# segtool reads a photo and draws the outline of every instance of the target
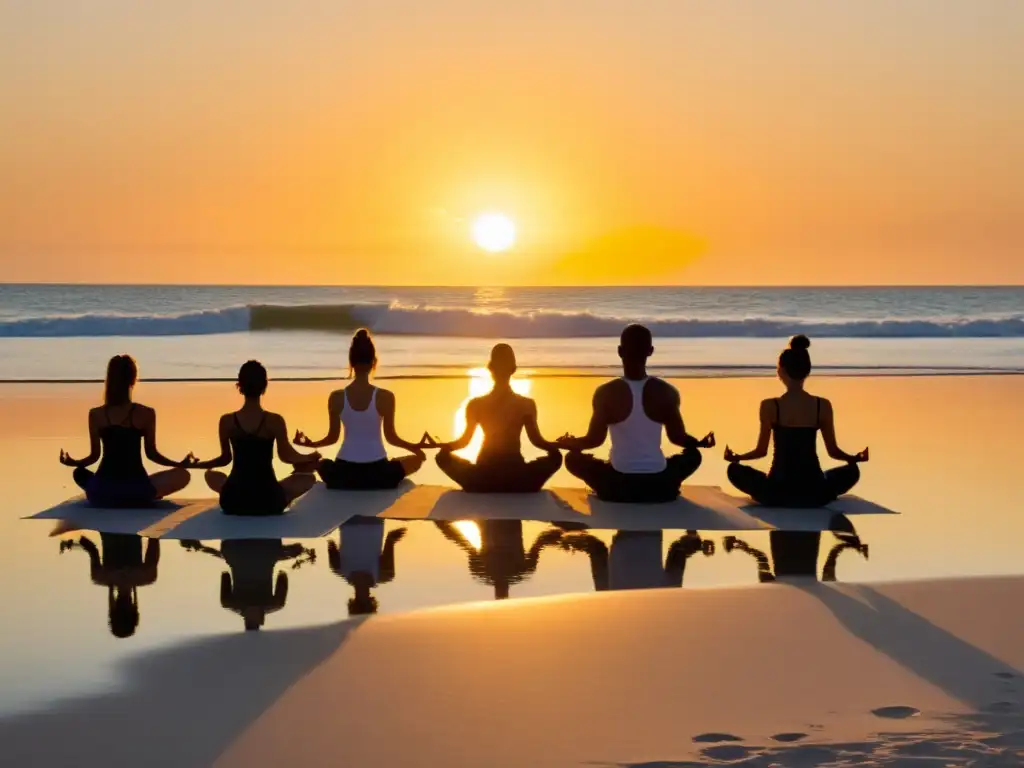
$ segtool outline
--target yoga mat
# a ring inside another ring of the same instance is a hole
[[[225,515],[216,504],[163,534],[160,538],[175,539],[217,540],[249,538],[318,538],[329,534],[353,516],[378,517],[397,501],[418,487],[406,479],[397,489],[378,491],[331,491],[320,482],[292,504],[284,515],[255,517]]]
[[[96,507],[88,503],[84,496],[78,496],[23,519],[50,520],[64,521],[79,529],[121,534],[134,534],[157,538],[164,532],[193,516],[204,512],[217,503],[213,499],[199,500],[178,499],[161,501],[151,506],[134,509],[109,509]]]

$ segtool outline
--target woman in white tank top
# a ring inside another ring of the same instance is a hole
[[[365,490],[394,488],[406,477],[419,469],[425,458],[423,447],[428,444],[422,440],[417,445],[401,439],[395,431],[395,399],[393,393],[370,384],[370,377],[377,364],[376,349],[367,329],[360,329],[354,334],[349,351],[349,360],[354,379],[346,388],[333,392],[329,399],[329,430],[325,438],[314,442],[301,432],[296,433],[295,444],[311,447],[323,447],[337,442],[344,428],[342,444],[336,460],[323,460],[317,470],[327,486],[332,489]],[[413,454],[395,459],[388,459],[385,440],[391,445],[407,450]]]

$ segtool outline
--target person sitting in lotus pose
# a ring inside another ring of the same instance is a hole
[[[562,465],[562,458],[557,445],[543,438],[539,430],[536,401],[513,392],[511,379],[517,369],[515,354],[510,345],[501,343],[492,349],[488,367],[494,382],[492,392],[470,400],[466,407],[466,426],[462,436],[451,442],[444,443],[430,442],[440,449],[436,459],[438,467],[465,491],[484,493],[538,492]],[[483,430],[484,441],[475,464],[454,454],[469,445],[478,426]],[[524,430],[531,444],[547,452],[545,456],[529,461],[525,460],[521,452],[521,434]]]
[[[805,382],[812,368],[809,352],[810,340],[799,334],[779,356],[777,374],[787,390],[781,397],[764,400],[760,406],[760,434],[754,451],[738,454],[726,446],[724,458],[729,462],[728,476],[733,485],[762,505],[790,507],[814,507],[826,505],[851,489],[861,477],[858,464],[870,460],[867,448],[856,454],[848,454],[837,446],[832,404],[826,399],[812,395],[805,390]],[[823,471],[817,454],[817,435],[820,430],[829,457],[847,463],[840,467]],[[766,457],[770,438],[774,443],[774,455],[768,474],[740,462]]]
[[[430,442],[422,439],[417,445],[399,438],[395,428],[396,399],[393,392],[370,384],[370,377],[378,364],[374,342],[366,329],[360,329],[354,334],[349,351],[350,370],[354,373],[354,381],[345,388],[334,391],[328,398],[329,429],[326,437],[315,442],[300,431],[295,434],[295,445],[319,449],[337,442],[344,425],[344,437],[336,460],[322,460],[318,467],[318,472],[328,488],[354,490],[392,489],[406,477],[418,471],[426,457],[422,448]],[[389,460],[383,439],[392,445],[408,451],[412,454]]]
[[[661,378],[647,376],[647,361],[654,351],[651,332],[644,326],[634,324],[625,328],[621,335],[618,352],[623,364],[623,377],[601,385],[593,397],[593,414],[587,434],[582,437],[564,436],[557,441],[558,446],[568,450],[566,467],[570,473],[582,480],[603,500],[619,502],[657,503],[672,500],[679,495],[681,484],[697,470],[702,460],[699,448],[713,447],[716,443],[712,432],[700,441],[686,432],[681,412],[679,392]],[[583,452],[599,447],[610,433],[611,440],[610,461],[605,461]],[[678,454],[667,458],[661,448],[663,431],[671,443],[684,449]]]

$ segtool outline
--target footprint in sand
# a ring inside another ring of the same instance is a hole
[[[694,743],[712,743],[739,742],[743,740],[741,737],[726,733],[717,733],[713,732],[698,735],[693,737]]]
[[[801,741],[807,737],[807,733],[795,732],[790,733],[781,733],[771,736],[771,739],[776,742],[783,743],[793,743]]]
[[[921,714],[919,710],[913,707],[897,705],[879,708],[872,710],[872,714],[879,718],[888,719],[905,719],[917,716]]]
[[[718,761],[732,762],[743,760],[756,752],[747,746],[733,745],[721,745],[706,748],[701,750],[701,754],[708,758]]]

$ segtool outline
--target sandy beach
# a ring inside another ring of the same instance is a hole
[[[337,764],[366,765],[690,765],[1019,764],[1024,724],[1016,715],[1022,625],[1013,609],[1024,591],[1017,543],[1023,530],[1014,472],[1024,379],[999,377],[820,378],[812,389],[834,399],[841,443],[873,450],[857,492],[902,512],[899,517],[857,519],[857,531],[871,555],[843,554],[836,584],[757,584],[757,565],[741,552],[726,553],[718,534],[716,555],[690,559],[682,589],[592,594],[595,586],[587,557],[555,547],[511,589],[514,600],[495,604],[493,588],[472,575],[465,554],[426,523],[412,523],[396,551],[396,578],[376,590],[381,615],[348,620],[345,605],[352,591],[327,568],[325,539],[303,542],[320,557],[290,573],[289,603],[254,637],[215,598],[223,564],[164,541],[157,582],[140,590],[141,624],[129,641],[113,639],[105,628],[105,592],[90,583],[84,556],[59,552],[49,526],[17,519],[74,494],[68,473],[55,461],[60,448],[82,449],[85,412],[99,394],[91,385],[5,385],[0,414],[9,428],[0,439],[0,460],[20,469],[0,530],[7,543],[8,584],[21,596],[5,608],[12,631],[0,638],[0,739],[16,762],[37,765],[137,765],[141,753],[151,765]],[[677,380],[691,431],[716,430],[720,447],[707,457],[693,482],[725,484],[725,443],[742,448],[753,440],[757,402],[777,389],[771,378]],[[170,455],[214,452],[216,416],[236,406],[231,384],[141,384],[137,398],[159,409],[161,450]],[[388,382],[397,395],[400,432],[449,435],[472,382],[455,379]],[[584,428],[595,379],[541,378],[529,382],[547,435]],[[292,429],[320,430],[329,383],[272,383],[267,406],[285,414]],[[526,548],[546,526],[526,523],[521,536]],[[767,535],[751,533],[741,539],[767,551]],[[427,465],[418,481],[444,482],[436,468]],[[552,482],[563,486],[577,483],[563,471]],[[206,495],[198,476],[186,494]],[[74,731],[74,741],[44,735]],[[665,533],[664,548],[682,532]]]

